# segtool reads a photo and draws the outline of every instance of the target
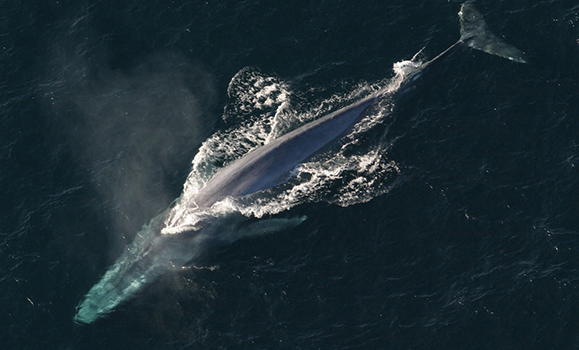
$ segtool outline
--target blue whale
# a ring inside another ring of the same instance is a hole
[[[351,130],[377,101],[387,97],[396,99],[414,90],[419,81],[425,76],[447,62],[448,58],[469,49],[476,49],[520,63],[526,62],[521,51],[504,42],[489,31],[481,15],[470,1],[463,4],[459,13],[461,36],[458,41],[433,59],[421,65],[407,76],[397,89],[378,92],[357,102],[298,128],[264,145],[249,152],[220,171],[202,188],[184,203],[178,204],[190,208],[208,208],[230,197],[242,197],[272,188],[286,181],[295,167],[322,151]],[[133,241],[103,276],[99,282],[92,287],[77,307],[74,322],[81,324],[90,323],[111,312],[120,304],[131,298],[146,285],[165,273],[182,267],[203,251],[212,238],[225,230],[239,230],[231,220],[217,220],[209,221],[195,233],[167,234],[167,222],[179,222],[179,214],[169,210],[155,218],[138,233]],[[236,237],[251,234],[251,229],[261,231],[273,231],[298,225],[304,218],[288,219],[274,219],[256,221],[251,228],[245,226],[241,230],[250,230]]]

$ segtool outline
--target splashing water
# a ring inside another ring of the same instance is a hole
[[[226,109],[223,118],[227,120],[239,119],[243,121],[231,129],[216,133],[204,142],[192,163],[192,170],[185,183],[183,194],[168,215],[162,233],[175,234],[189,230],[199,230],[206,218],[236,212],[248,217],[262,217],[279,213],[306,202],[326,201],[342,206],[348,206],[368,201],[390,190],[389,179],[401,172],[395,161],[388,160],[387,151],[392,142],[386,143],[386,133],[376,142],[364,142],[365,136],[379,124],[389,123],[395,102],[388,96],[396,91],[407,77],[420,69],[421,64],[414,59],[393,64],[394,78],[374,84],[360,84],[348,93],[334,95],[306,111],[302,112],[291,102],[295,92],[291,92],[288,84],[275,77],[266,77],[256,70],[245,68],[236,74],[230,82],[228,92],[232,102]],[[343,138],[339,148],[328,151],[296,167],[285,184],[245,198],[228,198],[208,208],[189,207],[190,199],[221,169],[248,152],[273,140],[289,131],[339,108],[380,91],[384,92],[386,97]]]

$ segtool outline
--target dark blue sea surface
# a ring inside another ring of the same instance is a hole
[[[180,196],[198,150],[210,135],[227,135],[276,112],[251,89],[260,81],[275,82],[288,95],[287,117],[313,116],[342,107],[349,92],[388,84],[394,63],[412,58],[419,50],[423,61],[434,57],[459,39],[458,16],[460,2],[438,1],[100,1],[3,1],[0,18],[0,345],[5,349],[579,349],[579,4],[575,1],[476,1],[491,30],[526,53],[528,65],[473,51],[451,58],[440,72],[395,107],[391,115],[360,139],[360,153],[378,147],[392,170],[365,182],[367,200],[343,201],[364,194],[344,192],[337,181],[314,197],[276,215],[283,217],[308,216],[302,225],[282,232],[243,239],[210,248],[187,269],[162,276],[109,315],[87,326],[73,323],[76,306],[143,226]]]

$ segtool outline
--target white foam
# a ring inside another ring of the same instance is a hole
[[[204,142],[192,163],[192,170],[185,183],[183,195],[176,203],[166,221],[163,233],[172,234],[199,228],[207,217],[214,217],[237,211],[245,216],[258,218],[279,213],[305,202],[326,201],[345,206],[366,202],[390,190],[389,180],[401,172],[397,164],[388,158],[388,147],[394,142],[365,142],[365,134],[371,132],[379,124],[389,123],[393,106],[392,101],[388,96],[399,88],[402,82],[421,67],[421,63],[414,60],[397,62],[393,67],[394,78],[373,84],[361,83],[346,93],[333,95],[319,102],[308,110],[300,111],[292,103],[292,98],[300,92],[290,91],[288,84],[275,77],[269,77],[254,69],[244,68],[234,76],[229,85],[228,91],[231,101],[224,111],[223,119],[234,124],[230,129],[216,133]],[[386,96],[374,109],[358,123],[351,133],[343,138],[341,146],[294,169],[290,183],[270,190],[266,193],[239,199],[228,198],[202,210],[191,205],[193,197],[217,171],[249,151],[264,144],[297,127],[369,95],[382,91]]]

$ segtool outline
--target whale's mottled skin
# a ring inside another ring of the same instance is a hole
[[[219,172],[185,205],[189,208],[207,208],[228,197],[240,197],[274,187],[287,179],[292,169],[320,151],[349,131],[367,112],[376,101],[386,97],[397,99],[415,89],[417,83],[430,72],[437,71],[440,66],[448,62],[448,58],[468,48],[476,49],[521,63],[525,62],[522,52],[490,33],[482,17],[471,2],[463,4],[459,13],[461,28],[461,39],[432,60],[421,65],[404,80],[398,89],[379,92],[290,132],[248,153]],[[223,224],[210,223],[194,234],[181,236],[160,234],[166,215],[177,215],[169,212],[154,219],[136,236],[134,241],[122,254],[96,285],[92,287],[78,307],[74,320],[78,323],[91,323],[100,317],[114,310],[116,306],[130,298],[145,285],[170,270],[181,267],[197,255],[209,238],[230,227]],[[253,224],[260,230],[274,230],[299,224],[300,219],[269,219]],[[179,222],[178,218],[172,218],[167,222]]]
[[[237,197],[246,195],[270,188],[282,182],[290,171],[297,165],[349,130],[359,119],[363,113],[381,94],[378,94],[364,99],[356,103],[303,126],[278,138],[267,144],[250,152],[215,175],[198,193],[194,198],[195,204],[200,207],[209,206],[227,196]]]

